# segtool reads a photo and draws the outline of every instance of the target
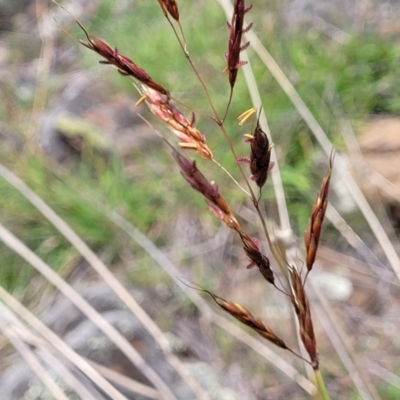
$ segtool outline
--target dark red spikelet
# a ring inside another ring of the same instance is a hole
[[[291,299],[299,324],[300,336],[306,350],[310,357],[313,368],[317,370],[319,363],[319,359],[316,340],[314,332],[310,308],[302,280],[299,274],[295,268],[290,268],[289,271],[292,288]]]
[[[264,185],[268,177],[268,173],[271,167],[270,167],[271,147],[266,133],[262,130],[260,126],[259,121],[257,121],[257,125],[253,133],[253,138],[251,141],[250,165],[250,169],[252,174],[252,178],[260,188]]]
[[[240,230],[238,232],[243,244],[243,248],[251,263],[247,268],[250,268],[255,265],[258,267],[260,272],[263,276],[269,283],[274,284],[274,275],[272,270],[270,267],[270,262],[267,256],[266,256],[261,252],[259,244],[257,243],[255,239],[252,239],[244,232]]]
[[[192,162],[175,150],[172,155],[181,168],[181,173],[183,177],[193,189],[201,193],[204,197],[209,206],[211,211],[227,225],[230,229],[239,230],[240,227],[238,222],[231,212],[229,207],[226,201],[219,192],[218,186],[211,183],[205,177],[198,169],[195,161]]]
[[[251,24],[243,30],[244,16],[252,7],[252,5],[246,8],[244,0],[235,0],[234,7],[234,11],[231,22],[228,26],[230,30],[230,35],[228,45],[228,50],[225,56],[227,63],[226,71],[229,75],[230,86],[233,88],[237,77],[238,68],[247,63],[240,60],[240,52],[249,46],[249,41],[243,45],[241,43],[243,34],[252,28],[252,24]]]
[[[113,49],[106,43],[102,40],[95,37],[89,34],[80,22],[76,20],[76,21],[87,37],[87,42],[80,40],[79,42],[84,46],[95,52],[105,59],[99,63],[114,65],[122,75],[130,76],[136,79],[151,88],[162,94],[169,96],[169,91],[161,85],[153,80],[145,70],[138,66],[129,58],[119,53],[117,48]]]
[[[306,261],[307,270],[311,271],[316,258],[317,251],[321,234],[322,225],[328,204],[328,196],[333,164],[333,155],[331,155],[328,170],[322,182],[316,201],[313,206],[310,219],[305,233]]]
[[[174,0],[158,0],[159,3],[163,11],[165,16],[167,16],[167,12],[177,21],[179,21],[179,12],[177,2]]]

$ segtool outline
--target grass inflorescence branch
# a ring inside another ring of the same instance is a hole
[[[236,184],[249,195],[260,221],[270,254],[264,251],[261,239],[249,236],[233,212],[229,199],[222,195],[217,184],[207,179],[200,170],[196,162],[189,159],[164,137],[164,141],[172,148],[172,157],[179,166],[181,174],[190,187],[203,197],[211,211],[230,229],[236,234],[250,263],[247,268],[257,267],[261,275],[273,289],[278,290],[288,297],[298,321],[299,330],[298,334],[309,357],[306,361],[314,368],[319,390],[324,399],[329,398],[319,371],[319,358],[310,305],[305,288],[307,277],[313,268],[319,243],[321,238],[322,226],[328,202],[329,184],[332,171],[333,157],[329,161],[328,171],[322,182],[305,234],[305,257],[306,273],[303,277],[299,267],[287,261],[284,250],[271,240],[267,219],[260,207],[262,193],[265,189],[269,173],[274,164],[271,160],[271,150],[273,145],[260,125],[260,109],[252,133],[244,136],[249,144],[249,155],[245,157],[238,157],[234,144],[226,128],[225,123],[234,93],[240,67],[247,63],[240,60],[240,53],[249,46],[249,42],[243,43],[243,35],[252,28],[252,24],[244,25],[245,15],[252,9],[252,5],[246,5],[244,0],[234,0],[232,19],[228,22],[229,34],[227,40],[226,67],[224,71],[228,75],[229,93],[227,105],[221,117],[213,101],[209,87],[201,77],[189,54],[177,0],[158,0],[161,9],[171,26],[183,52],[201,85],[212,111],[212,118],[222,133],[239,170],[248,192],[241,187],[242,183],[235,180]],[[192,150],[204,160],[211,161],[222,167],[216,160],[213,150],[206,144],[206,137],[196,125],[196,114],[203,116],[208,114],[201,112],[193,112],[189,118],[177,107],[183,103],[171,96],[171,91],[162,84],[153,80],[147,72],[133,61],[95,36],[90,35],[81,23],[75,19],[86,36],[87,41],[79,41],[82,45],[98,54],[102,59],[100,63],[115,66],[119,73],[132,78],[141,96],[136,104],[145,103],[153,114],[164,123],[179,141],[177,147],[184,151]],[[211,296],[218,306],[237,320],[280,348],[289,352],[304,360],[298,353],[288,347],[283,339],[274,332],[271,327],[240,304],[226,300],[210,291],[203,289],[199,289]],[[241,116],[240,125],[257,114],[253,108]],[[251,176],[247,175],[241,163],[248,163]],[[272,258],[279,267],[279,271],[274,272]],[[176,23],[179,27],[180,36],[175,28]],[[188,109],[193,110],[192,106],[184,104]],[[254,195],[257,188],[259,195]],[[231,173],[225,170],[232,179]]]

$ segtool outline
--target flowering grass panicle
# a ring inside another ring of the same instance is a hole
[[[246,63],[240,60],[240,53],[249,46],[249,42],[242,44],[243,34],[252,28],[252,23],[244,28],[244,16],[253,6],[246,7],[244,0],[235,0],[232,18],[228,25],[230,32],[228,43],[228,50],[225,56],[227,63],[225,71],[228,75],[231,89],[224,117],[220,118],[207,88],[186,49],[186,41],[182,42],[169,18],[170,15],[179,25],[183,39],[184,35],[176,0],[159,0],[162,11],[170,23],[185,55],[201,84],[215,116],[211,118],[223,135],[250,192],[243,190],[250,198],[257,214],[271,254],[271,260],[261,250],[261,242],[257,239],[251,238],[243,229],[237,219],[233,214],[227,201],[221,194],[217,184],[210,182],[200,171],[195,161],[191,161],[180,153],[161,135],[166,143],[172,148],[172,156],[179,166],[183,177],[190,187],[202,195],[211,211],[230,229],[238,234],[244,251],[250,262],[248,269],[257,266],[264,279],[290,300],[299,323],[299,336],[309,356],[308,362],[315,370],[319,392],[324,400],[329,398],[319,371],[319,360],[310,307],[305,288],[306,279],[313,266],[315,259],[328,200],[329,185],[333,160],[331,156],[327,174],[323,181],[306,230],[305,239],[307,273],[304,279],[296,266],[289,263],[286,258],[285,249],[280,249],[271,241],[266,218],[259,205],[262,192],[265,188],[269,173],[274,164],[271,160],[272,146],[266,134],[261,127],[259,113],[253,133],[246,136],[250,146],[250,157],[237,158],[235,149],[224,123],[232,98],[234,85],[237,79],[238,69]],[[97,53],[104,59],[101,63],[114,65],[121,74],[130,76],[142,83],[138,89],[141,95],[138,105],[144,101],[152,113],[164,122],[169,129],[179,138],[179,148],[187,150],[193,150],[204,159],[211,160],[225,171],[242,190],[241,185],[214,158],[213,153],[206,143],[205,137],[195,125],[195,115],[193,111],[191,120],[187,119],[174,103],[179,103],[162,85],[153,81],[149,75],[131,60],[110,47],[105,42],[88,34],[84,27],[78,22],[89,42],[80,41],[82,45]],[[207,290],[200,289],[211,296],[219,307],[272,343],[304,360],[299,354],[287,347],[283,339],[277,336],[269,326],[243,306],[237,303],[228,301]],[[251,178],[250,182],[239,163],[246,162],[250,164]],[[254,115],[256,109],[252,108],[241,116],[240,124]],[[261,193],[257,201],[255,197],[251,181],[253,181]],[[279,272],[274,271],[272,260],[281,268]]]

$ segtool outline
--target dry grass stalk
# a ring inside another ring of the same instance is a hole
[[[304,236],[306,251],[306,265],[308,272],[311,270],[315,261],[316,255],[321,234],[321,230],[328,202],[329,185],[332,171],[333,159],[331,156],[327,173],[322,182],[316,201],[312,207],[311,216]]]
[[[165,399],[172,400],[176,400],[175,396],[172,392],[169,387],[155,371],[150,367],[139,353],[120,332],[84,299],[70,284],[65,281],[49,266],[45,263],[34,253],[0,223],[0,239],[3,243],[26,261],[50,282],[61,292],[74,303],[74,305],[106,335],[122,352],[134,365],[137,365],[149,381],[164,395]]]
[[[107,284],[125,305],[138,319],[153,338],[164,353],[167,360],[175,369],[182,378],[192,389],[199,399],[208,399],[208,397],[178,358],[172,351],[168,340],[162,331],[154,321],[145,311],[111,271],[95,253],[88,246],[74,230],[63,220],[36,194],[22,181],[18,177],[8,170],[2,165],[0,165],[0,175],[4,179],[19,191],[37,210],[41,212],[46,219],[66,238],[82,257],[99,275]],[[71,301],[75,303],[77,295],[71,293],[68,297],[74,298]],[[146,363],[141,365],[142,371],[146,374],[147,367]],[[58,279],[60,286],[64,281]],[[131,356],[126,354],[127,358],[132,360]],[[109,338],[115,342],[118,338],[115,339]],[[89,202],[93,205],[91,198]],[[105,392],[111,393],[109,389]],[[45,263],[41,263],[44,268]],[[47,275],[47,280],[51,281]],[[2,228],[0,224],[0,233]],[[33,262],[41,262],[37,260]],[[35,264],[31,264],[36,268]],[[127,352],[121,348],[123,352]],[[97,320],[102,318],[98,317]]]
[[[19,324],[19,322],[11,312],[4,304],[0,302],[0,333],[2,333],[14,347],[44,386],[52,395],[55,400],[68,400],[68,397],[49,371],[42,365],[37,356],[37,353],[26,343],[21,334],[24,332]]]
[[[0,298],[9,308],[34,329],[34,335],[38,334],[52,346],[57,353],[61,354],[74,365],[103,391],[109,395],[114,400],[127,400],[125,396],[123,395],[113,386],[78,354],[33,314],[2,287],[0,285]]]

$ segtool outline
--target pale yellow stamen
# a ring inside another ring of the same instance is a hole
[[[250,108],[241,114],[238,118],[238,123],[241,127],[244,124],[255,114],[256,110],[255,108]]]
[[[178,144],[181,148],[186,149],[196,149],[198,148],[198,144],[196,143],[192,143],[182,142]]]
[[[146,95],[144,94],[143,93],[139,100],[135,103],[135,106],[138,106],[143,103],[146,99]]]

